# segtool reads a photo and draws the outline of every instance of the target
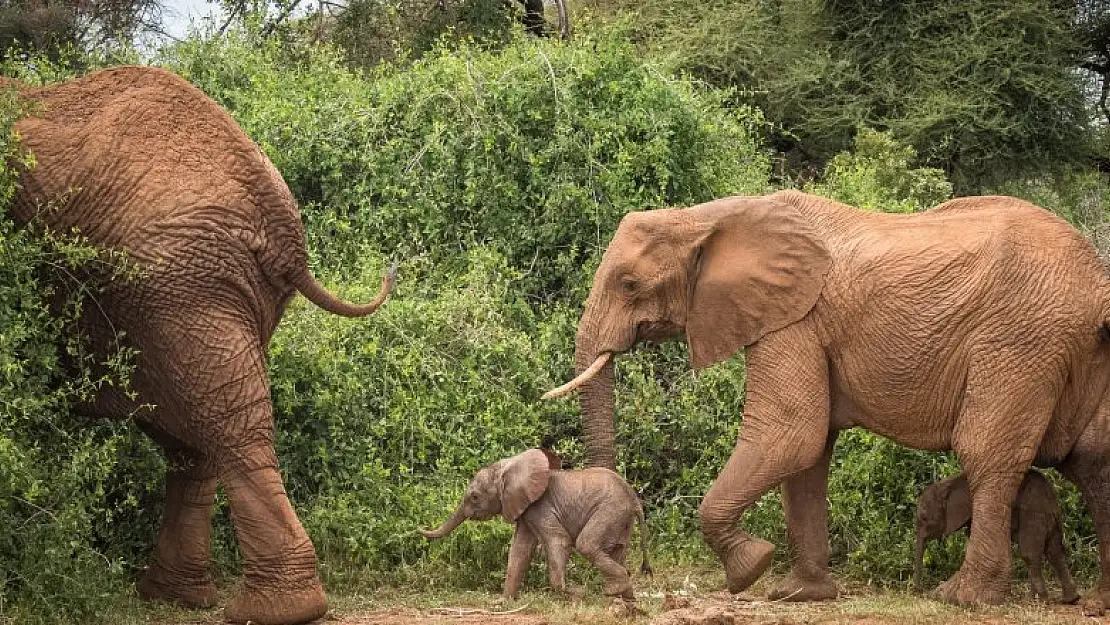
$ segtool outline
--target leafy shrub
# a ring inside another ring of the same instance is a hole
[[[523,287],[530,298],[556,300],[583,283],[582,267],[603,247],[620,217],[630,210],[694,203],[733,193],[765,191],[769,161],[753,136],[762,119],[753,109],[726,110],[725,94],[669,78],[641,60],[629,45],[612,39],[584,40],[570,46],[548,41],[522,40],[496,54],[467,48],[454,53],[439,49],[403,71],[385,67],[366,82],[341,67],[337,56],[324,52],[300,69],[277,66],[274,49],[244,49],[243,43],[189,45],[180,49],[170,64],[226,105],[273,159],[301,202],[313,245],[327,265],[353,264],[365,247],[407,258],[425,256],[445,271],[457,264],[460,250],[486,244],[504,255],[512,267],[527,272]]]
[[[738,88],[776,124],[776,147],[804,166],[819,166],[833,154],[848,149],[855,128],[861,124],[892,131],[896,138],[915,147],[925,163],[943,169],[961,194],[973,193],[1004,181],[1091,162],[1092,134],[1075,60],[1081,45],[1068,5],[1032,0],[995,0],[910,3],[896,1],[736,0],[605,0],[614,13],[635,12],[627,24],[643,50],[670,59],[674,66],[718,86]]]
[[[928,209],[948,199],[952,193],[952,187],[941,170],[933,168],[915,168],[916,153],[911,146],[896,141],[890,133],[861,128],[855,138],[852,151],[839,152],[827,164],[820,182],[809,185],[806,191],[865,209],[897,213],[908,213]]]
[[[98,389],[109,384],[125,388],[131,354],[125,351],[101,363],[89,354],[73,323],[83,307],[91,309],[97,283],[84,277],[91,269],[112,279],[127,279],[122,259],[93,250],[78,236],[16,227],[7,214],[15,189],[15,164],[33,166],[33,156],[20,152],[12,126],[22,113],[11,90],[0,91],[0,164],[0,226],[0,468],[0,594],[9,606],[0,607],[0,618],[13,613],[20,623],[55,622],[85,622],[102,613],[127,586],[135,545],[148,543],[157,511],[144,508],[146,492],[157,487],[160,463],[148,443],[126,424],[103,423],[87,427],[68,412],[73,401],[87,398]]]

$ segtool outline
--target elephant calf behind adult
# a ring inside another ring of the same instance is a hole
[[[789,540],[795,556],[791,574],[771,591],[771,596],[804,600],[834,597],[838,593],[828,573],[827,477],[837,431],[859,425],[915,449],[955,450],[970,482],[974,522],[962,568],[940,588],[942,596],[957,602],[998,602],[1004,598],[1010,573],[1010,504],[1029,465],[1056,466],[1080,487],[1092,512],[1100,544],[1102,579],[1087,603],[1091,612],[1110,604],[1110,406],[1106,391],[1110,368],[1106,338],[1110,315],[1110,282],[1091,245],[1070,225],[1040,208],[1011,197],[957,198],[923,214],[893,215],[864,211],[811,195],[786,190],[766,197],[731,197],[688,208],[631,213],[623,218],[599,265],[578,328],[575,359],[581,375],[556,393],[582,386],[583,429],[589,464],[615,467],[612,357],[640,341],[685,337],[695,369],[710,366],[747,347],[747,396],[738,444],[699,507],[702,533],[723,563],[729,590],[740,591],[754,582],[770,564],[774,546],[735,527],[743,512],[765,492],[782,482]]]
[[[224,611],[229,620],[265,624],[300,623],[322,616],[327,608],[312,545],[290,505],[279,474],[273,446],[273,421],[264,351],[288,301],[298,290],[321,308],[344,316],[361,316],[374,312],[392,289],[392,271],[375,301],[361,307],[340,301],[323,289],[308,271],[304,234],[297,207],[280,174],[224,110],[193,86],[168,71],[144,67],[119,67],[46,88],[20,88],[21,98],[31,106],[30,116],[15,124],[24,146],[34,154],[37,166],[21,175],[13,210],[15,219],[65,231],[76,228],[97,246],[124,250],[142,269],[138,280],[111,284],[80,321],[96,349],[103,350],[118,329],[140,353],[132,380],[136,399],[108,389],[81,409],[92,416],[124,418],[131,415],[165,450],[171,462],[166,481],[166,512],[151,564],[137,587],[142,596],[201,606],[214,603],[217,591],[207,571],[211,516],[217,481],[227,490],[244,559],[243,587]]]

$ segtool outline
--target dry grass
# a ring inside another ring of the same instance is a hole
[[[494,592],[446,590],[423,592],[400,588],[353,589],[330,597],[332,610],[323,622],[328,625],[425,625],[442,624],[465,625],[614,625],[621,624],[690,625],[777,624],[944,625],[967,623],[982,625],[1090,625],[1094,623],[1110,623],[1110,618],[1085,618],[1077,606],[1044,605],[1017,595],[1025,589],[1015,584],[1015,595],[1006,606],[963,609],[903,592],[880,591],[864,586],[842,585],[842,596],[838,601],[810,604],[764,601],[767,580],[762,582],[751,591],[734,598],[721,590],[724,581],[718,568],[671,567],[659,572],[653,580],[635,579],[639,607],[645,614],[633,617],[614,613],[614,607],[593,584],[572,592],[581,598],[566,599],[538,585],[524,592],[518,601],[502,601]],[[122,625],[196,625],[222,622],[220,610],[186,611],[165,607],[145,607],[137,602],[118,619]],[[222,600],[229,598],[233,588],[224,590]],[[679,608],[663,610],[664,599],[670,607]]]

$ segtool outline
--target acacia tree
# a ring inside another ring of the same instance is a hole
[[[1076,0],[938,0],[934,2],[906,2],[898,0],[642,0],[631,28],[642,44],[675,60],[678,66],[714,84],[736,87],[777,125],[771,144],[786,154],[792,172],[819,171],[830,156],[849,147],[859,126],[891,131],[896,138],[914,146],[924,164],[944,169],[960,192],[975,192],[1010,177],[1090,161],[1091,151],[1089,108],[1078,71],[1084,48]],[[623,9],[634,8],[629,0],[615,0]],[[1083,0],[1089,5],[1105,5],[1109,0]]]

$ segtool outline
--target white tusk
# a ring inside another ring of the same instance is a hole
[[[541,397],[545,400],[560,397],[569,393],[593,378],[607,362],[611,356],[611,352],[605,352],[598,356],[596,360],[586,369],[576,377],[563,385],[549,391]]]

